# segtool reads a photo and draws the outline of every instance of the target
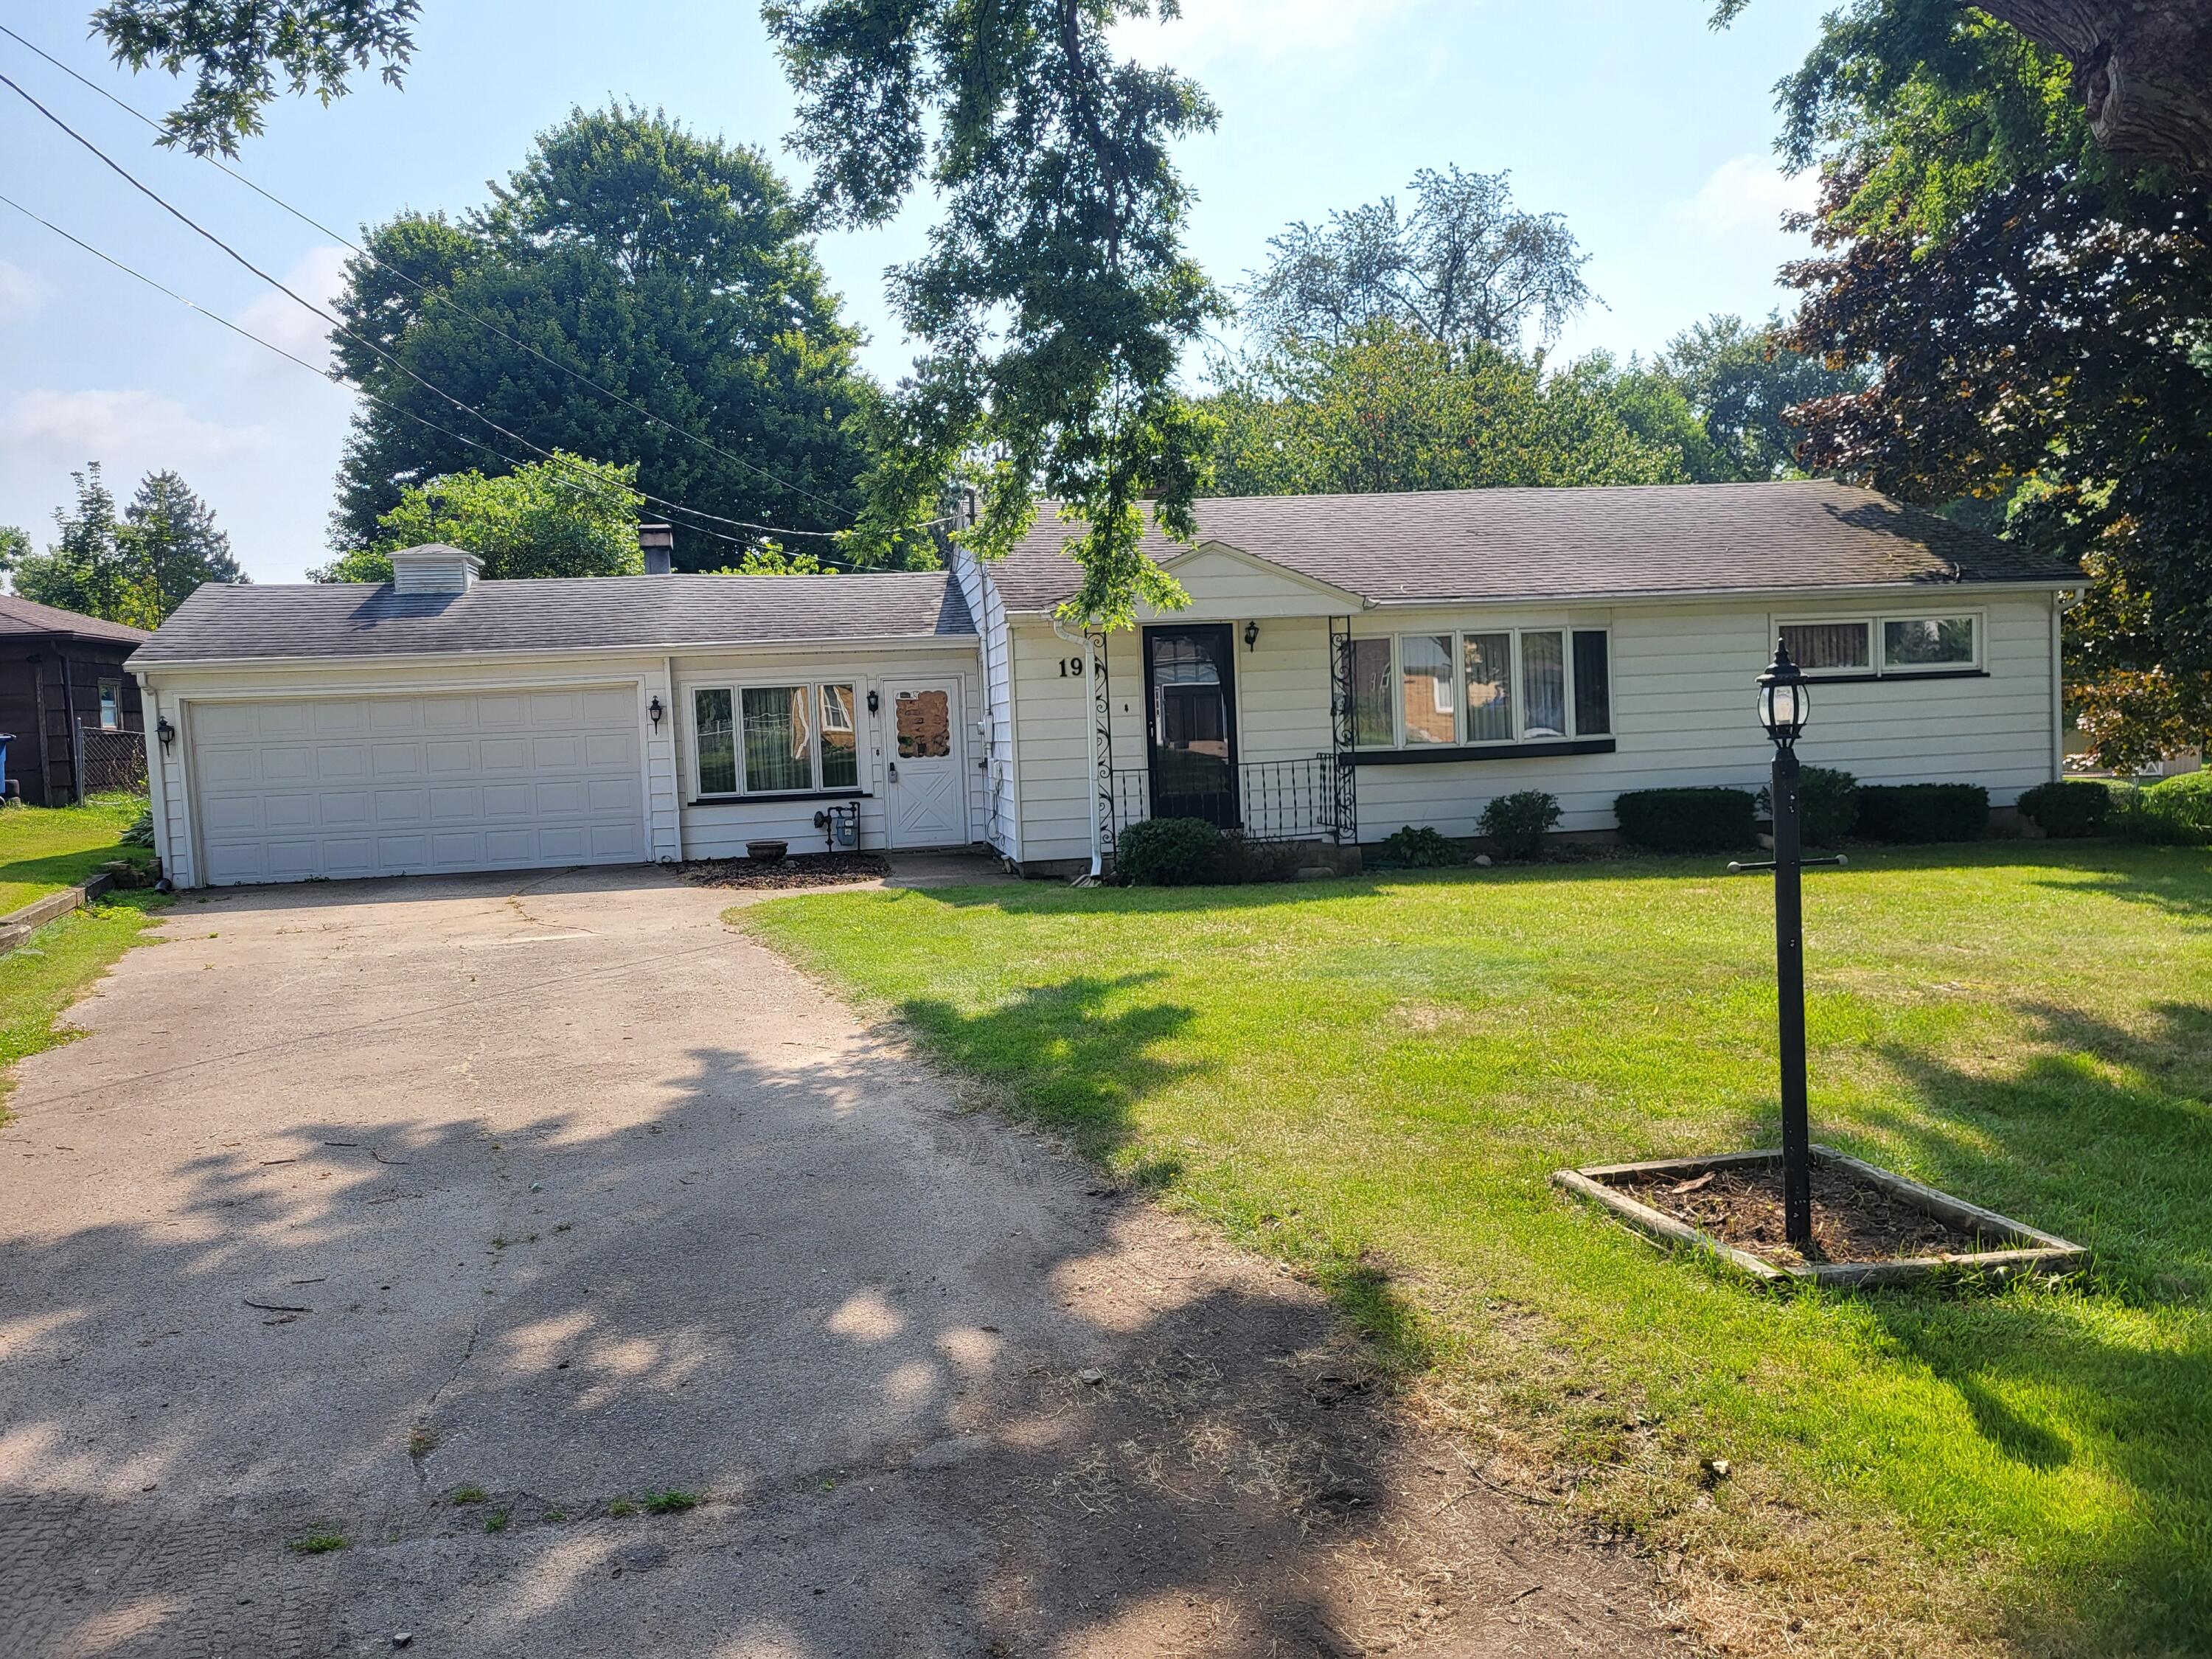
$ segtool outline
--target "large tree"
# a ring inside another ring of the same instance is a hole
[[[635,489],[637,465],[614,466],[556,452],[555,459],[492,477],[476,470],[434,478],[407,489],[396,506],[379,519],[374,541],[309,574],[312,580],[327,582],[384,582],[392,579],[392,551],[439,542],[481,556],[487,579],[606,576],[639,574],[643,568],[637,536],[642,500]]]
[[[149,629],[156,627],[204,582],[241,584],[248,580],[230,551],[228,536],[216,526],[212,511],[173,471],[150,472],[142,480],[129,507],[119,515],[98,462],[71,476],[77,492],[74,509],[56,509],[57,539],[42,553],[28,552],[27,539],[11,551],[10,572],[15,592],[33,600],[108,620]]]
[[[1218,423],[1215,486],[1224,494],[1359,493],[1517,486],[1675,483],[1687,476],[1680,448],[1632,430],[1603,377],[1547,374],[1540,360],[1484,343],[1457,349],[1396,322],[1378,320],[1345,342],[1297,341],[1224,374],[1224,385],[1210,403]]]
[[[1807,297],[1786,343],[1836,362],[1872,359],[1876,373],[1865,388],[1810,401],[1797,411],[1809,429],[1803,459],[1931,506],[1973,500],[2008,533],[2082,564],[2088,596],[2069,616],[2069,685],[2098,757],[2131,769],[2180,738],[2202,737],[2212,699],[2212,207],[2203,192],[2118,162],[2093,142],[2065,62],[1974,11],[1955,11],[1936,34],[1905,32],[1910,0],[1863,0],[1832,18],[1805,72],[1785,87],[1790,141],[1828,169],[1814,228],[1819,254],[1789,272]]]
[[[1820,356],[1791,349],[1784,338],[1788,326],[1778,313],[1762,326],[1751,326],[1735,315],[1717,313],[1674,336],[1656,368],[1679,392],[1695,416],[1711,456],[1696,473],[1711,480],[1759,480],[1790,476],[1802,470],[1797,452],[1806,436],[1804,427],[1789,413],[1796,406],[1858,390],[1869,379],[1864,364],[1847,359],[1848,366],[1832,367]]]
[[[1247,285],[1244,313],[1249,330],[1267,346],[1304,338],[1340,343],[1380,320],[1411,329],[1455,349],[1477,345],[1517,347],[1532,331],[1547,345],[1593,297],[1581,273],[1588,259],[1560,215],[1528,212],[1513,205],[1507,173],[1467,173],[1454,166],[1416,173],[1405,210],[1393,197],[1331,214],[1323,225],[1297,222],[1270,240],[1270,261]]]
[[[1189,80],[1121,56],[1112,40],[1115,27],[1176,12],[1176,0],[771,0],[764,12],[801,101],[794,146],[817,164],[812,201],[830,223],[884,223],[918,187],[933,188],[943,207],[926,256],[891,275],[892,308],[924,351],[884,410],[863,542],[887,543],[936,512],[948,477],[966,465],[982,483],[982,518],[967,538],[986,556],[1001,552],[1027,530],[1039,491],[1060,500],[1073,521],[1068,549],[1085,573],[1069,613],[1118,625],[1132,621],[1136,599],[1176,605],[1180,588],[1139,550],[1144,502],[1170,536],[1188,538],[1206,447],[1205,428],[1173,383],[1181,355],[1223,311],[1218,295],[1182,247],[1192,196],[1170,155],[1174,141],[1211,126],[1214,110]]]
[[[487,467],[562,451],[636,469],[638,489],[696,511],[673,514],[680,566],[720,567],[756,534],[738,522],[835,533],[851,523],[866,456],[858,426],[872,392],[854,364],[854,332],[843,323],[787,191],[760,152],[695,136],[657,112],[617,107],[574,114],[547,135],[489,204],[458,221],[410,214],[370,233],[368,256],[351,260],[333,343],[340,370],[375,396],[359,412],[340,473],[332,544],[341,550],[367,546],[410,484]]]

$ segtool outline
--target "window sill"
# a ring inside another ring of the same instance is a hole
[[[1808,671],[1805,676],[1807,684],[1868,684],[1990,678],[1987,669],[1961,667],[1905,670],[1879,672],[1826,673]]]
[[[1616,739],[1610,737],[1467,746],[1438,746],[1415,749],[1353,750],[1342,757],[1352,766],[1389,765],[1508,761],[1608,753],[1616,751]]]
[[[783,802],[795,803],[818,800],[856,800],[873,798],[867,791],[855,788],[817,791],[755,793],[696,796],[686,804],[688,807],[716,806]]]

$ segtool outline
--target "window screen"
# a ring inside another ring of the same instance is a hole
[[[1869,624],[1863,620],[1835,623],[1784,624],[1780,629],[1781,641],[1800,669],[1808,672],[1863,670],[1872,667]]]
[[[1567,721],[1565,649],[1561,632],[1533,631],[1522,634],[1524,736],[1533,738],[1565,737]]]
[[[1467,740],[1470,743],[1511,741],[1515,735],[1511,685],[1510,635],[1501,633],[1465,635],[1463,647],[1467,707]]]
[[[854,691],[851,685],[825,685],[821,688],[821,787],[825,789],[856,788],[859,783]]]
[[[1457,740],[1456,701],[1451,635],[1410,635],[1400,639],[1404,741],[1408,744],[1449,744]]]
[[[745,688],[742,693],[745,787],[749,793],[805,790],[813,786],[812,728],[809,687]]]
[[[738,787],[737,761],[732,722],[732,693],[726,690],[701,690],[695,694],[695,733],[697,749],[698,788],[702,796],[737,793]]]
[[[1609,676],[1606,632],[1600,630],[1578,630],[1573,634],[1573,672],[1576,734],[1581,737],[1610,734]]]
[[[1357,747],[1391,747],[1396,743],[1392,702],[1392,649],[1389,639],[1364,639],[1352,641],[1353,741]]]

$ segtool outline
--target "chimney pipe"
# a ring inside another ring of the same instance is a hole
[[[672,574],[674,538],[672,526],[665,523],[656,524],[641,524],[638,528],[638,543],[643,556],[645,574],[648,575],[666,575]]]

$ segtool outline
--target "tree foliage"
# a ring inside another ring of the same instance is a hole
[[[72,475],[77,497],[73,508],[56,510],[57,539],[42,553],[29,552],[27,537],[11,551],[10,572],[15,592],[27,599],[106,620],[148,629],[156,627],[200,586],[207,582],[240,584],[247,582],[210,510],[173,471],[150,472],[143,479],[128,507],[119,515],[98,462]]]
[[[1139,550],[1143,500],[1168,535],[1188,539],[1207,444],[1203,423],[1172,384],[1180,354],[1223,309],[1218,295],[1182,246],[1192,196],[1169,155],[1173,141],[1211,127],[1215,112],[1194,82],[1120,55],[1112,31],[1178,9],[1171,0],[770,0],[764,15],[800,101],[793,147],[816,164],[812,201],[827,222],[879,225],[918,187],[932,187],[943,204],[926,256],[891,274],[892,310],[924,352],[883,411],[860,544],[891,546],[937,512],[948,479],[965,465],[981,483],[981,517],[965,538],[985,556],[1003,553],[1029,526],[1039,491],[1064,501],[1084,582],[1068,611],[1111,625],[1129,623],[1136,600],[1179,604],[1180,588]]]
[[[1805,461],[1933,507],[1967,499],[2007,533],[2082,566],[2089,591],[2068,625],[2069,679],[2084,730],[2101,762],[2133,769],[2203,725],[2212,700],[2212,529],[2202,506],[2212,495],[2212,209],[2203,195],[2128,169],[2095,147],[2057,59],[1974,11],[1953,12],[1945,25],[1909,0],[1867,0],[1832,19],[1827,37],[1789,91],[1792,112],[1819,111],[1818,126],[1792,126],[1820,145],[1828,172],[1814,229],[1817,255],[1787,273],[1806,298],[1785,343],[1835,363],[1870,358],[1878,369],[1866,386],[1808,402]]]
[[[279,94],[279,77],[293,94],[312,93],[326,105],[345,93],[350,76],[376,64],[382,81],[399,85],[412,52],[411,27],[419,11],[419,0],[112,0],[93,13],[92,24],[117,60],[138,71],[156,64],[173,76],[193,73],[195,87],[187,100],[168,117],[162,142],[202,155],[235,155],[242,140],[262,131],[264,108]]]
[[[788,191],[759,151],[695,136],[659,113],[615,107],[577,112],[546,135],[489,204],[459,219],[405,215],[373,231],[336,307],[347,331],[332,336],[338,368],[382,402],[363,404],[342,464],[332,541],[341,550],[367,547],[410,486],[485,466],[483,445],[518,462],[537,458],[424,385],[427,381],[535,446],[635,468],[635,487],[723,520],[832,532],[846,528],[861,502],[856,484],[867,462],[859,427],[872,392],[854,364],[854,332],[843,323]],[[697,516],[677,519],[677,562],[682,568],[724,564],[752,532]]]
[[[1324,225],[1297,222],[1270,240],[1271,260],[1247,287],[1246,324],[1264,346],[1279,346],[1301,338],[1340,344],[1379,322],[1393,323],[1455,349],[1480,345],[1517,347],[1532,330],[1546,345],[1594,298],[1581,273],[1588,259],[1560,215],[1529,213],[1513,205],[1507,173],[1482,174],[1452,167],[1417,172],[1410,185],[1411,204],[1402,214],[1395,197],[1331,214]]]
[[[396,507],[379,518],[374,542],[309,574],[312,580],[328,582],[384,582],[392,577],[392,551],[440,542],[480,556],[487,579],[605,576],[640,574],[644,567],[636,537],[642,500],[635,489],[636,465],[617,466],[557,453],[556,459],[493,477],[474,471],[435,478],[407,489]]]
[[[1820,356],[1793,349],[1785,341],[1786,325],[1778,313],[1762,326],[1749,326],[1736,316],[1717,313],[1673,337],[1658,367],[1695,413],[1711,457],[1695,475],[1711,481],[1748,481],[1787,477],[1800,471],[1797,448],[1806,435],[1803,425],[1789,414],[1794,407],[1857,390],[1868,382],[1866,365],[1842,352],[1838,360],[1847,366],[1832,368]]]
[[[1541,362],[1489,344],[1456,349],[1402,325],[1378,320],[1341,344],[1300,340],[1224,374],[1209,410],[1218,422],[1216,487],[1225,495],[1356,493],[1516,486],[1674,483],[1686,477],[1680,452],[1632,431],[1604,386],[1573,374],[1547,375]]]

